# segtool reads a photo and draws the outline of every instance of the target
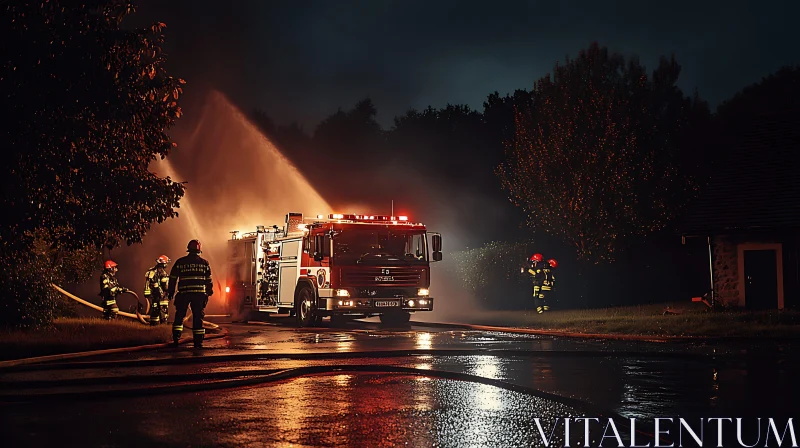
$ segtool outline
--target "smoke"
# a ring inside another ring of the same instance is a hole
[[[186,253],[186,245],[192,239],[198,238],[203,244],[203,256],[209,260],[215,280],[215,293],[209,304],[209,311],[222,310],[221,289],[225,281],[224,262],[227,242],[233,229],[245,232],[255,231],[257,225],[283,225],[285,215],[290,212],[299,212],[309,215],[328,213],[331,208],[289,160],[221,92],[211,91],[206,98],[200,114],[189,129],[177,130],[174,136],[180,147],[168,159],[153,162],[150,170],[161,176],[168,176],[187,185],[186,195],[181,201],[178,218],[154,226],[144,239],[143,244],[115,249],[110,256],[119,263],[119,278],[122,285],[140,293],[144,285],[144,272],[153,265],[158,255],[165,254],[174,261]],[[77,288],[78,293],[88,298],[96,297],[98,290],[96,279]]]
[[[414,320],[459,321],[468,322],[485,308],[492,308],[492,298],[478,300],[454,274],[452,253],[494,239],[513,239],[506,223],[517,220],[496,199],[472,185],[453,184],[436,176],[437,166],[421,165],[419,159],[368,167],[353,161],[339,166],[316,166],[312,154],[298,163],[309,171],[326,173],[325,177],[315,178],[316,184],[327,188],[326,199],[321,196],[305,177],[251,121],[222,94],[212,90],[192,113],[186,115],[174,135],[179,147],[167,160],[152,162],[151,171],[187,184],[187,192],[180,205],[179,217],[153,227],[141,244],[117,249],[110,256],[120,264],[120,283],[138,292],[143,289],[144,273],[162,253],[174,260],[184,255],[188,241],[197,237],[203,244],[204,256],[210,261],[216,282],[216,291],[209,304],[209,312],[221,311],[223,305],[219,300],[224,282],[225,246],[232,230],[253,231],[257,225],[282,225],[286,212],[301,212],[308,215],[335,213],[389,214],[394,200],[394,215],[408,215],[411,220],[425,223],[431,231],[441,232],[444,240],[444,261],[431,264],[431,294],[436,299],[434,312],[415,315]],[[88,298],[97,297],[97,278],[77,288],[78,294]],[[355,189],[343,188],[337,180],[357,180]]]

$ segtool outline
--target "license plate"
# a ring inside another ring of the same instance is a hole
[[[392,282],[394,281],[394,277],[392,276],[376,276],[375,278],[375,282]]]
[[[399,306],[399,301],[376,301],[375,304],[376,307],[394,307]]]

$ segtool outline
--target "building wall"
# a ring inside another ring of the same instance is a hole
[[[782,258],[784,307],[789,308],[795,308],[800,307],[800,243],[800,236],[793,232],[783,234],[736,236],[718,236],[712,237],[712,248],[714,272],[714,286],[718,300],[727,305],[734,306],[745,306],[741,296],[743,289],[739,287],[739,273],[738,244],[763,244],[780,243],[782,247]]]
[[[738,306],[743,305],[740,301],[737,246],[739,239],[728,236],[716,236],[712,238],[712,255],[714,271],[714,289],[717,295],[717,300],[726,305],[731,306]]]

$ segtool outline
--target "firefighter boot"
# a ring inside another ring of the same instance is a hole
[[[181,335],[183,329],[183,325],[173,325],[173,344],[174,346],[178,346]]]
[[[160,316],[162,325],[163,324],[167,324],[169,315],[168,314],[168,305],[161,305],[161,316]]]
[[[160,324],[160,311],[159,306],[156,301],[156,303],[151,304],[150,315],[150,320],[149,322],[151,326],[156,326]]]
[[[200,333],[201,334],[194,333],[196,334],[193,334],[194,347],[197,348],[202,348],[203,346],[204,334]]]

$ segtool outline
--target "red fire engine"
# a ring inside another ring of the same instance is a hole
[[[424,224],[411,222],[406,216],[347,215],[332,214],[325,218],[320,214],[314,219],[304,219],[301,213],[288,213],[283,228],[258,226],[255,232],[241,234],[235,231],[228,243],[228,267],[224,298],[231,313],[248,317],[258,312],[295,314],[299,326],[311,326],[319,323],[323,317],[329,316],[333,319],[372,317],[378,315],[383,323],[400,324],[408,322],[412,312],[433,310],[433,298],[429,296],[430,278],[430,262],[442,260],[442,239],[439,233],[428,232]]]

